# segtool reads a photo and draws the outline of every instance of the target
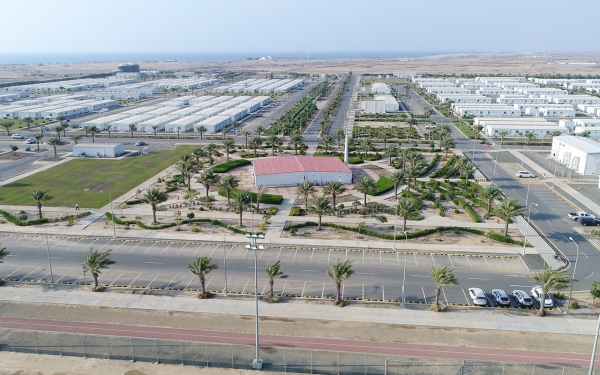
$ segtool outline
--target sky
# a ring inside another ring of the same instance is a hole
[[[498,1],[474,0],[189,0],[1,0],[2,21],[0,27],[2,42],[0,53],[107,53],[130,52],[254,52],[278,54],[303,51],[320,52],[449,52],[600,52],[600,40],[595,30],[600,12],[600,0],[506,0]]]

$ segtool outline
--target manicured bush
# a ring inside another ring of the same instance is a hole
[[[134,205],[143,203],[145,202],[141,199],[135,199],[131,200],[124,202],[128,205]]]
[[[376,191],[372,195],[376,196],[384,193],[390,190],[394,187],[393,183],[387,177],[383,176],[378,179],[375,184]]]
[[[231,160],[227,162],[216,165],[211,168],[210,169],[215,173],[224,173],[231,169],[241,166],[251,164],[251,161],[244,159],[237,159],[235,160]]]
[[[138,220],[127,220],[125,221],[115,217],[115,219],[108,211],[105,214],[109,222],[114,220],[115,225],[116,224],[128,226],[134,224],[143,229],[155,230],[167,228],[180,225],[179,224],[207,223],[225,228],[239,234],[244,234],[248,232],[228,225],[217,220],[212,219],[202,218],[186,220],[182,220],[178,223],[176,222],[166,223],[158,225],[146,225]]]
[[[290,209],[290,213],[289,216],[300,216],[304,215],[303,212],[304,211],[301,207],[295,206],[294,206]]]
[[[18,226],[25,226],[43,224],[47,223],[52,220],[48,218],[35,219],[31,220],[25,220],[23,221],[13,216],[9,213],[0,209],[0,214],[8,221]],[[71,219],[76,219],[80,218],[85,217],[91,214],[91,212],[84,212],[74,215],[64,215],[55,219],[55,221],[67,221]]]
[[[261,198],[260,203],[265,204],[273,204],[277,205],[281,204],[282,200],[283,200],[283,196],[281,195],[263,194]],[[251,195],[253,204],[254,203],[256,203],[257,198],[257,194],[254,192],[247,192]],[[218,192],[219,196],[225,197],[227,196],[225,190],[219,190]],[[234,189],[233,188],[232,193],[237,190],[239,189]]]
[[[440,155],[438,154],[436,154],[432,161],[419,173],[419,176],[421,176],[429,172],[436,164],[439,159]]]

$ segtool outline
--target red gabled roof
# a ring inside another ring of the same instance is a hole
[[[264,175],[290,173],[303,172],[322,172],[351,173],[351,171],[338,157],[292,156],[286,156],[284,157],[278,157],[258,159],[252,161],[255,175]]]

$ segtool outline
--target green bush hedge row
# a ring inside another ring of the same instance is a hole
[[[375,186],[376,190],[373,194],[368,194],[376,196],[384,193],[394,188],[394,186],[392,182],[388,177],[382,176],[376,181]]]
[[[132,199],[134,200],[125,201],[125,204],[130,205],[134,205],[144,203],[144,200],[142,199]]]
[[[6,211],[0,210],[0,214],[8,221],[18,226],[27,226],[31,225],[44,224],[49,222],[53,219],[48,218],[44,218],[24,221],[21,221],[17,218],[16,218]],[[91,214],[91,212],[85,212],[74,215],[66,215],[56,218],[56,221],[66,221],[71,219],[75,219],[85,217]]]
[[[125,221],[115,217],[114,220],[112,215],[108,211],[105,214],[108,220],[112,221],[116,224],[123,225],[132,225],[134,224],[143,229],[147,229],[152,230],[162,229],[172,227],[178,224],[175,222],[168,223],[157,225],[146,225],[138,220],[127,220]],[[181,220],[181,224],[204,223],[211,223],[209,224],[220,226],[227,229],[239,234],[244,234],[248,232],[231,226],[227,227],[227,225],[217,220],[204,218],[196,218],[198,219],[185,220]]]
[[[281,195],[263,194],[261,198],[260,203],[267,204],[273,204],[277,205],[281,204],[282,200],[283,200],[283,196]],[[256,203],[257,198],[257,194],[253,192],[246,192],[250,194],[252,198],[252,203]],[[218,192],[219,196],[226,197],[226,191],[224,190],[219,190]],[[233,189],[231,193],[235,191],[240,190],[238,189]]]
[[[438,154],[436,154],[432,161],[428,164],[424,170],[419,173],[419,177],[424,175],[430,171],[436,164],[440,157],[440,155]]]
[[[407,233],[406,237],[411,239],[420,237],[439,232],[454,231],[458,230],[486,237],[499,242],[523,246],[523,242],[491,232],[485,232],[481,230],[466,227],[446,226],[441,226],[443,227],[431,228]],[[393,240],[395,235],[391,234],[380,233],[364,229],[359,232],[366,235],[383,239]],[[322,222],[321,226],[339,229],[346,230],[358,233],[358,228],[326,222]],[[318,226],[318,223],[309,221],[308,222],[300,223],[284,227],[284,231],[288,231],[292,228],[300,228],[312,226]],[[397,239],[405,238],[404,232],[396,235]]]
[[[235,159],[237,160],[232,160],[216,165],[211,168],[210,169],[215,173],[224,173],[231,169],[241,166],[251,164],[251,161],[250,161],[246,159]]]
[[[452,164],[456,160],[457,156],[455,155],[453,155],[446,163],[442,168],[437,171],[436,171],[429,176],[432,178],[437,178],[435,177],[443,176],[447,170]]]

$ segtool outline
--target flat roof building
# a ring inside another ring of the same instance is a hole
[[[269,186],[295,186],[306,180],[321,186],[333,181],[338,181],[344,184],[352,184],[352,172],[339,158],[333,157],[297,156],[262,158],[253,160],[251,170],[253,181],[257,187],[258,185]]]
[[[551,154],[553,158],[563,165],[574,171],[584,175],[600,175],[600,143],[583,137],[566,135],[553,138]]]
[[[113,158],[124,154],[124,144],[95,143],[89,144],[81,143],[74,146],[72,155],[79,157],[109,157]]]

